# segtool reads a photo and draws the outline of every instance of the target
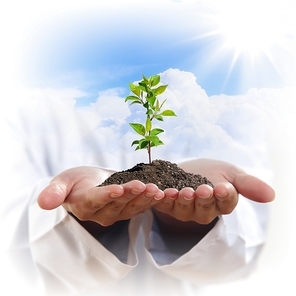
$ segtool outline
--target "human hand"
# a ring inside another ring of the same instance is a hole
[[[231,164],[226,162],[208,159],[197,159],[179,164],[185,171],[201,175],[206,177],[214,184],[214,188],[207,185],[201,185],[195,191],[190,188],[185,188],[179,191],[171,188],[165,190],[165,198],[153,208],[159,212],[167,214],[176,219],[182,221],[194,221],[200,224],[208,224],[220,215],[232,213],[238,202],[238,193],[249,199],[258,202],[263,203],[272,201],[275,196],[275,192],[271,187],[261,180],[244,172],[243,170]]]
[[[70,212],[82,221],[93,221],[103,226],[107,226],[111,225],[117,221],[129,219],[135,216],[159,202],[164,197],[164,193],[154,184],[145,184],[136,180],[120,185],[111,185],[100,187],[96,187],[114,172],[94,167],[78,167],[69,169],[54,177],[48,186],[39,194],[38,203],[40,207],[47,210],[51,210],[62,205],[66,210]]]

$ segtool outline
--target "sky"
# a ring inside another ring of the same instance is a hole
[[[141,120],[131,108],[125,114],[124,99],[129,93],[128,83],[140,80],[143,74],[147,76],[158,74],[163,76],[162,83],[170,84],[166,95],[168,107],[174,106],[178,117],[165,123],[165,127],[175,131],[167,142],[183,137],[187,145],[177,144],[175,149],[169,148],[173,158],[203,156],[216,157],[235,162],[243,166],[253,167],[260,160],[262,167],[266,166],[268,156],[264,144],[267,137],[274,138],[265,134],[265,127],[273,131],[283,124],[282,119],[273,127],[275,117],[281,118],[280,109],[294,110],[293,98],[296,78],[296,9],[293,1],[286,0],[276,1],[254,0],[244,1],[224,0],[198,1],[194,0],[130,1],[55,1],[43,3],[36,1],[13,1],[3,5],[1,21],[2,35],[6,41],[1,49],[3,84],[11,101],[29,99],[35,96],[74,100],[75,109],[81,107],[86,113],[92,111],[99,127],[107,131],[128,136],[126,121]],[[119,108],[109,109],[105,103],[111,99],[118,101]],[[163,152],[155,152],[167,154],[166,148],[161,148]],[[239,152],[230,153],[234,148]],[[254,157],[256,148],[258,157]]]
[[[167,131],[163,136],[164,145],[154,152],[154,157],[165,157],[171,160],[196,157],[209,157],[233,162],[251,171],[254,167],[259,170],[258,176],[269,181],[271,176],[264,169],[273,169],[273,183],[277,190],[279,198],[275,203],[276,210],[272,226],[274,233],[283,236],[282,229],[289,228],[289,217],[293,220],[295,204],[288,198],[290,194],[289,187],[293,180],[295,142],[296,94],[296,6],[293,0],[241,0],[175,0],[123,1],[119,0],[97,1],[15,1],[0,4],[0,30],[2,42],[0,50],[2,93],[5,104],[15,108],[25,106],[26,110],[35,110],[42,100],[49,99],[71,113],[74,109],[101,136],[102,144],[112,148],[100,152],[110,161],[105,164],[118,169],[124,168],[133,162],[143,160],[144,151],[135,153],[129,145],[137,137],[128,127],[127,122],[142,120],[141,114],[123,101],[129,93],[128,83],[140,80],[142,74],[148,76],[160,73],[162,83],[170,85],[162,99],[167,99],[166,106],[174,110],[179,116],[165,120],[162,127]],[[286,256],[292,255],[296,240],[287,233],[281,240],[277,240],[275,235],[269,238],[273,244],[285,250]],[[268,266],[285,269],[288,261],[270,251],[265,259]],[[74,131],[67,134],[67,142],[77,142],[79,135]],[[46,119],[37,112],[33,112],[33,120],[38,124]],[[77,146],[77,154],[90,144],[85,137],[85,143]],[[57,117],[62,121],[65,114],[59,110]],[[71,124],[64,124],[63,131],[68,132]],[[125,161],[117,163],[124,150]],[[285,241],[289,241],[290,249],[286,247]],[[279,214],[285,212],[285,219]]]
[[[66,1],[38,4],[38,1],[27,1],[25,5],[18,1],[12,1],[2,12],[12,30],[19,34],[18,40],[14,40],[11,34],[7,32],[7,26],[2,27],[10,40],[15,43],[15,55],[9,46],[7,50],[14,62],[18,59],[14,74],[19,83],[29,87],[47,88],[77,87],[88,93],[85,102],[95,101],[98,92],[113,87],[126,87],[127,82],[137,80],[140,74],[150,75],[162,72],[170,68],[176,68],[194,73],[198,83],[209,95],[226,94],[230,95],[245,94],[250,88],[277,87],[291,86],[296,79],[295,34],[295,6],[291,0],[276,1],[254,0],[195,1],[191,0],[175,1],[171,0],[153,1],[120,1],[112,0],[108,2],[102,1],[78,1],[70,2]],[[13,12],[12,18],[7,12]]]

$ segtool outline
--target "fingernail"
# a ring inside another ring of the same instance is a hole
[[[136,189],[132,189],[131,192],[133,195],[138,195],[142,192]]]
[[[165,192],[161,191],[157,194],[155,194],[154,199],[156,200],[160,200],[164,198],[164,193]]]
[[[203,195],[204,196],[198,195],[197,195],[199,198],[206,199],[210,198],[212,195],[210,194],[205,196]]]
[[[170,195],[169,200],[176,200],[177,197],[173,196],[171,196]]]
[[[111,192],[110,197],[115,198],[117,198],[121,196],[121,194],[113,193],[112,194]]]
[[[146,194],[145,192],[145,196],[148,198],[151,198],[155,196],[155,195],[156,194],[147,192]]]
[[[224,193],[216,194],[216,197],[219,199],[225,199],[226,195],[227,197],[227,192]]]
[[[193,196],[188,196],[190,197],[186,196],[183,196],[184,199],[189,201],[193,199],[195,197]]]

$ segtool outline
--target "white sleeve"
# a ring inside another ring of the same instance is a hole
[[[122,278],[138,263],[133,246],[137,229],[130,229],[130,242],[127,263],[122,262],[91,235],[61,207],[51,211],[42,210],[36,202],[38,194],[50,181],[52,177],[68,167],[71,162],[71,149],[66,150],[70,153],[63,153],[58,145],[62,145],[67,139],[60,140],[57,128],[57,142],[54,142],[55,138],[48,139],[43,127],[43,121],[34,123],[26,118],[21,118],[18,114],[11,118],[10,124],[6,123],[5,137],[3,140],[1,165],[1,177],[5,185],[2,191],[1,216],[1,232],[5,238],[2,244],[3,252],[7,265],[1,265],[2,273],[6,273],[7,266],[12,270],[11,275],[11,281],[18,272],[27,284],[31,282],[33,286],[41,289],[54,287],[60,290],[78,290],[82,281],[85,287],[99,287]],[[73,166],[81,165],[84,161],[83,156],[73,160]],[[70,155],[65,161],[66,155]]]
[[[137,260],[133,246],[130,243],[129,247],[127,263],[123,263],[112,253],[101,244],[91,235],[72,217],[61,207],[52,211],[42,211],[35,202],[29,207],[29,219],[30,245],[33,259],[42,277],[47,279],[47,284],[52,285],[53,280],[56,285],[72,287],[73,291],[78,291],[80,287],[97,287],[104,286],[125,277],[130,270],[137,265]]]
[[[203,284],[223,282],[244,277],[248,275],[254,268],[259,254],[264,243],[266,227],[267,205],[256,203],[241,197],[238,205],[231,214],[221,216],[212,230],[198,243],[190,250],[181,256],[176,254],[171,254],[167,249],[160,235],[156,232],[152,230],[152,213],[147,214],[144,230],[146,238],[146,254],[150,262],[158,269],[167,274],[180,280],[188,281],[194,284]]]
[[[6,253],[11,260],[8,264],[13,264],[22,278],[25,274],[28,280],[34,282],[34,290],[38,285],[48,293],[58,291],[68,293],[72,291],[80,291],[81,288],[91,289],[102,288],[125,277],[138,263],[134,247],[135,239],[138,230],[134,225],[133,229],[129,228],[129,232],[130,242],[128,251],[127,262],[123,263],[118,258],[91,235],[71,216],[62,207],[49,211],[42,210],[38,205],[36,201],[36,197],[40,191],[48,184],[48,180],[46,179],[39,182],[32,191],[31,194],[19,195],[19,203],[21,199],[23,204],[13,211],[9,211],[5,220],[10,226],[6,232],[5,238],[8,246]]]

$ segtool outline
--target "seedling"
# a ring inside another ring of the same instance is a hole
[[[160,140],[158,135],[164,132],[164,130],[160,128],[153,128],[152,123],[154,119],[160,121],[164,121],[163,117],[170,116],[176,116],[175,112],[169,109],[162,111],[162,108],[167,100],[163,100],[161,103],[158,99],[157,96],[165,92],[168,85],[159,85],[160,81],[160,75],[154,75],[147,78],[143,75],[143,78],[137,85],[132,83],[128,84],[130,89],[133,94],[126,97],[125,102],[131,101],[130,105],[137,104],[142,105],[146,112],[146,120],[145,125],[138,123],[130,123],[130,125],[136,133],[143,137],[138,140],[133,141],[131,146],[137,145],[136,146],[135,150],[143,149],[147,149],[148,154],[149,164],[151,164],[151,148],[157,146],[165,144]]]

